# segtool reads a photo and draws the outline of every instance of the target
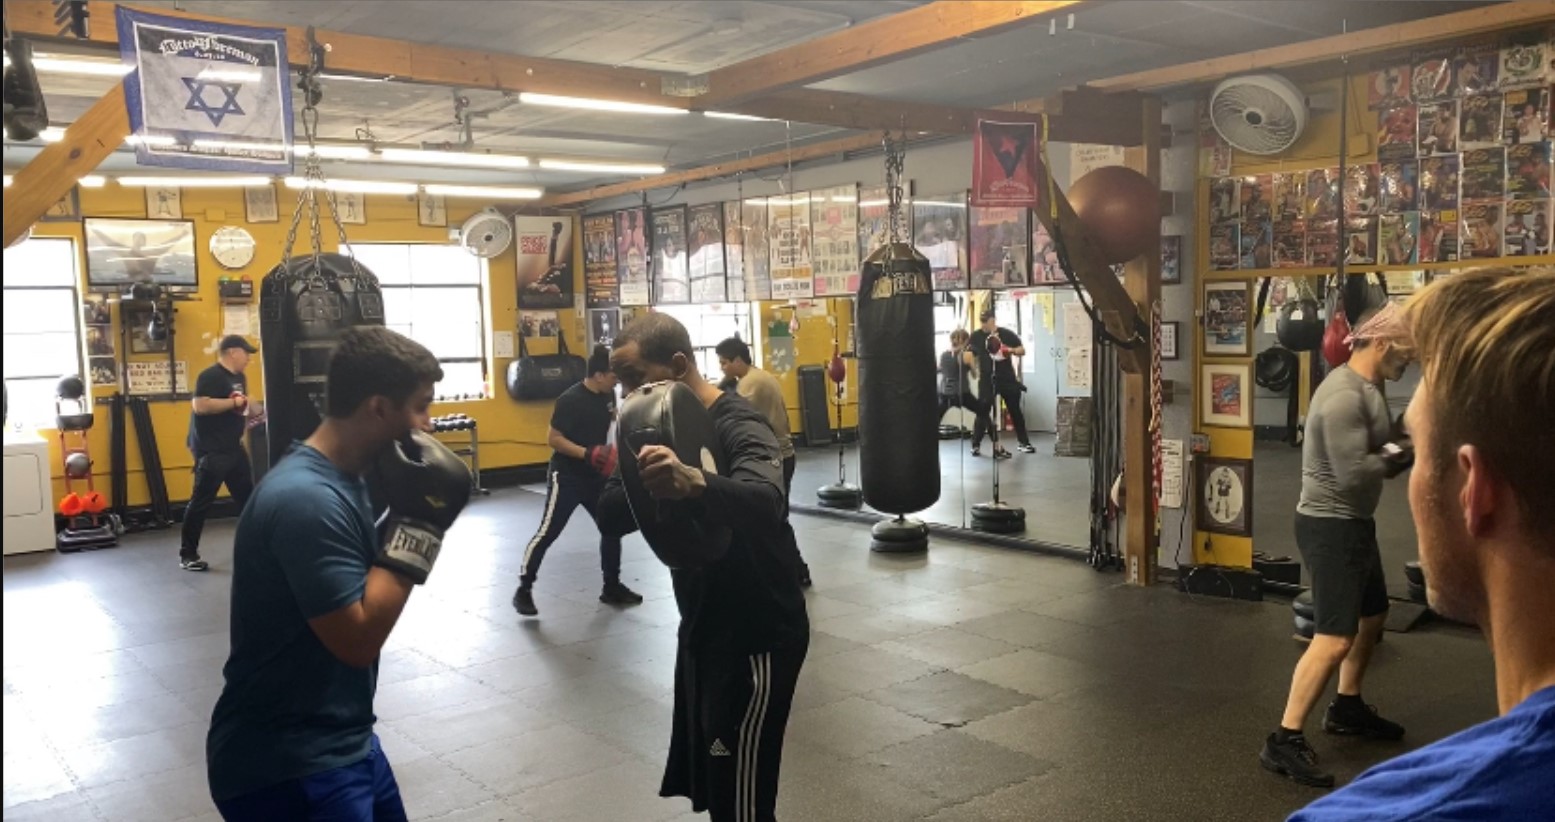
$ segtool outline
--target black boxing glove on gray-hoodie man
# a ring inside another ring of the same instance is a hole
[[[425,584],[439,554],[443,538],[469,500],[472,484],[470,473],[463,460],[431,435],[419,430],[385,449],[373,466],[370,477],[388,508],[380,520],[381,548],[374,564],[392,570],[417,584]]]

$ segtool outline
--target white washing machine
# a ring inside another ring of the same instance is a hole
[[[55,550],[55,522],[51,491],[49,443],[34,431],[14,431],[7,429],[4,435],[4,505],[3,553],[7,555]]]

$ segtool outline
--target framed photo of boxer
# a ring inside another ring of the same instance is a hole
[[[1253,524],[1253,465],[1252,460],[1202,456],[1197,458],[1195,522],[1198,529],[1206,532],[1251,537]]]
[[[1162,250],[1161,274],[1162,278],[1162,284],[1180,284],[1182,280],[1182,237],[1178,235],[1166,235],[1161,238]]]
[[[1201,421],[1203,425],[1237,428],[1248,428],[1252,427],[1253,381],[1253,369],[1251,363],[1204,363],[1201,372]]]
[[[1205,285],[1204,304],[1204,355],[1209,356],[1250,356],[1250,282],[1212,282]]]

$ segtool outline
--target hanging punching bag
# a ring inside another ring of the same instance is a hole
[[[293,442],[308,437],[321,421],[324,407],[328,360],[342,332],[357,325],[385,325],[381,291],[376,278],[366,267],[339,253],[294,257],[270,270],[260,285],[261,343],[266,394],[267,439],[270,465],[279,461]]]
[[[884,245],[869,256],[863,265],[857,300],[857,348],[859,392],[859,444],[863,500],[879,511],[901,515],[922,510],[939,500],[940,484],[932,280],[930,262],[909,244],[898,242]]]

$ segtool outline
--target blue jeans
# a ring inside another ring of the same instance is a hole
[[[368,755],[359,762],[278,784],[239,797],[215,803],[223,818],[229,822],[271,822],[275,820],[294,820],[298,822],[405,822],[407,816],[393,772],[375,734]]]

